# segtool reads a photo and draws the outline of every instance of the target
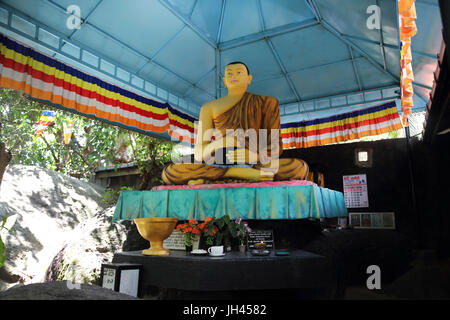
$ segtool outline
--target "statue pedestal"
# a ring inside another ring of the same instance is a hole
[[[342,192],[320,187],[313,183],[303,180],[253,183],[239,183],[214,185],[178,186],[159,186],[150,191],[122,191],[119,198],[114,216],[113,221],[155,217],[173,217],[183,221],[194,218],[200,221],[209,216],[219,218],[227,214],[231,219],[236,219],[239,215],[242,219],[264,220],[322,218],[347,217],[348,213]]]

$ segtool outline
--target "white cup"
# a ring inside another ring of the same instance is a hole
[[[212,246],[208,248],[208,253],[212,255],[222,255],[223,253],[223,246]]]

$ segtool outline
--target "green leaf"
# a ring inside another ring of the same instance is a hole
[[[216,223],[220,230],[221,229],[222,229],[225,223],[223,219],[219,219],[215,221],[217,222]]]
[[[222,217],[223,221],[227,224],[229,224],[231,220],[229,216],[227,215],[226,215]]]
[[[237,237],[237,230],[235,225],[233,224],[229,224],[228,227],[228,229],[232,237],[235,238]]]
[[[216,239],[216,245],[220,245],[222,241],[223,235],[222,233],[218,233]]]
[[[0,236],[0,267],[2,267],[4,262],[6,259],[6,249],[2,240]]]
[[[6,223],[8,216],[8,214],[5,214],[2,219],[2,224],[0,228],[0,230],[4,228],[4,226]]]

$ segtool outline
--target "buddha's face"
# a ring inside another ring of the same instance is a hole
[[[252,79],[252,75],[249,75],[246,68],[244,64],[231,64],[226,67],[224,76],[223,80],[226,88],[229,89],[247,88],[250,84]]]

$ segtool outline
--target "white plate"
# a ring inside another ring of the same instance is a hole
[[[197,250],[193,250],[189,253],[194,254],[205,254],[209,253],[205,250],[199,249]]]
[[[209,254],[211,257],[220,257],[225,256],[225,253],[217,255]]]

